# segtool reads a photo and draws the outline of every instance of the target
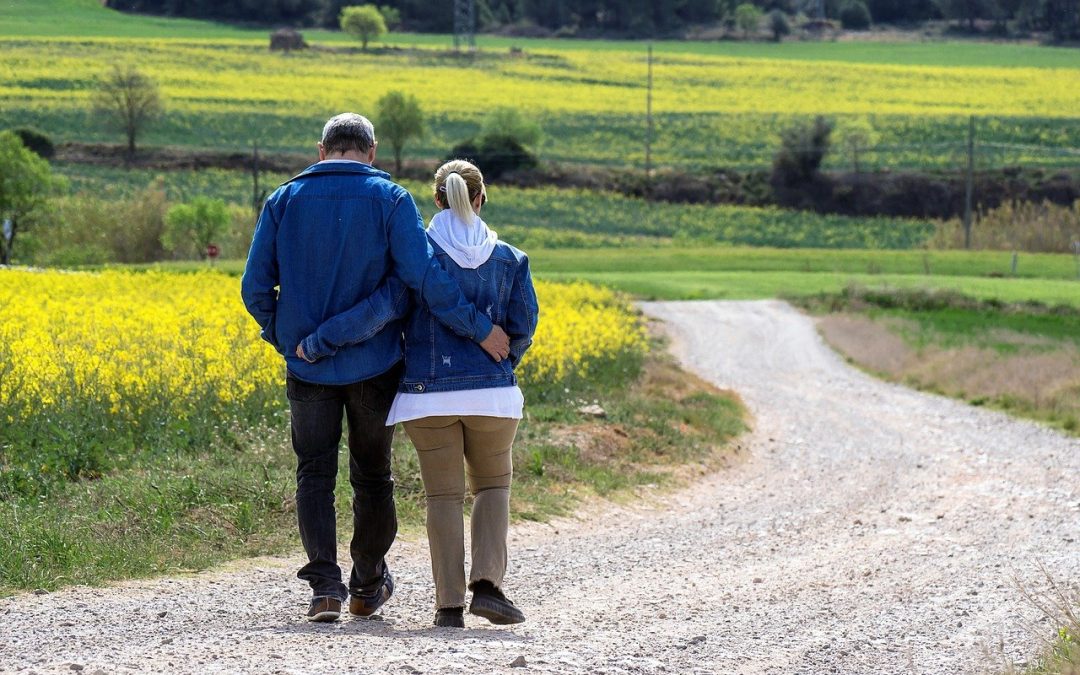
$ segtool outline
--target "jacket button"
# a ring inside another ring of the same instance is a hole
[[[415,385],[414,386],[415,391],[419,392],[423,392],[425,387],[422,383],[419,383]]]

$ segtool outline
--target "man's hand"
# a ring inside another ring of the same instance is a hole
[[[500,326],[494,324],[492,329],[488,336],[479,344],[497,363],[509,356],[509,338]]]
[[[303,349],[302,344],[298,344],[296,348],[296,355],[301,359],[307,362],[311,362],[305,355]]]

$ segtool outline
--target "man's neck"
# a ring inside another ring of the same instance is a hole
[[[323,161],[353,161],[367,164],[367,154],[354,151],[342,152],[328,153]]]

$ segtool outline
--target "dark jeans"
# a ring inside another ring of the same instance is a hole
[[[308,383],[287,375],[287,390],[291,412],[292,444],[298,459],[296,501],[300,536],[309,560],[296,575],[310,584],[314,597],[328,596],[346,600],[348,592],[357,595],[379,589],[387,569],[384,557],[396,536],[397,525],[390,457],[394,428],[384,425],[403,370],[400,362],[387,372],[357,383],[337,386]],[[337,560],[336,515],[334,501],[343,416],[347,419],[349,431],[350,481],[353,492],[353,533],[350,549],[353,564],[348,589],[342,582]]]

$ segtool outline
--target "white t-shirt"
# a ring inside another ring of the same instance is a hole
[[[473,415],[517,419],[521,419],[523,414],[523,394],[518,386],[419,393],[398,392],[395,398],[386,422],[386,426],[431,416],[460,416]]]

